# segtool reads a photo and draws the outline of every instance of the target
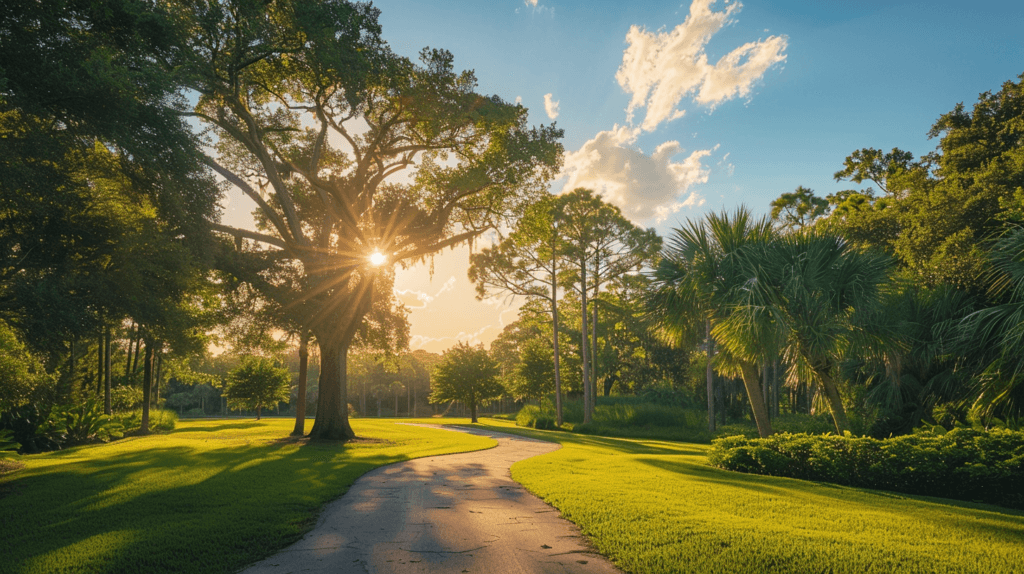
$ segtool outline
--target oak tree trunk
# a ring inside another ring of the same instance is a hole
[[[326,440],[349,440],[355,437],[348,418],[347,383],[347,353],[352,337],[352,332],[338,336],[331,337],[328,333],[316,333],[320,349],[321,362],[320,389],[315,420],[310,433],[311,438]]]
[[[304,426],[305,420],[308,366],[308,343],[309,335],[308,331],[303,330],[300,335],[299,346],[299,375],[297,392],[296,419],[294,428],[291,434],[295,436],[300,436],[304,435]]]

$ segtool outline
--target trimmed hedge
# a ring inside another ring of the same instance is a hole
[[[842,485],[997,504],[1024,510],[1024,432],[999,429],[986,431],[966,428],[957,428],[944,434],[930,431],[886,439],[858,438],[847,436],[780,433],[761,440],[735,436],[713,440],[707,459],[714,466],[735,471],[834,483]]]

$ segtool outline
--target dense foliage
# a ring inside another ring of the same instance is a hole
[[[780,433],[767,438],[751,439],[739,436],[716,439],[708,456],[710,464],[729,470],[828,482],[851,486],[998,504],[1015,508],[1024,508],[1024,432],[999,429],[984,430],[967,428],[956,428],[947,432],[926,431],[882,440],[866,437]]]

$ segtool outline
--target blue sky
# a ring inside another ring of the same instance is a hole
[[[713,110],[685,95],[678,105],[686,115],[640,135],[633,145],[649,154],[665,141],[677,141],[686,152],[718,148],[702,160],[709,173],[706,183],[689,188],[704,199],[704,205],[676,213],[683,218],[742,203],[763,211],[771,199],[802,184],[824,193],[843,188],[830,177],[850,152],[861,147],[902,148],[920,154],[935,148],[925,133],[939,115],[1024,72],[1024,2],[761,2],[750,0],[729,16],[730,23],[713,35],[704,50],[710,63],[743,44],[776,36],[786,37],[785,61],[769,69],[752,85],[749,95],[720,102]],[[668,33],[685,21],[691,5],[674,2],[589,2],[538,0],[535,7],[521,0],[435,3],[382,0],[374,3],[381,9],[384,36],[399,54],[414,55],[422,46],[442,47],[454,52],[457,66],[476,70],[481,90],[511,100],[521,96],[535,123],[551,123],[544,110],[544,95],[550,93],[559,103],[558,125],[565,129],[566,151],[575,151],[599,132],[625,123],[629,96],[616,80],[631,25]],[[709,9],[722,13],[730,4],[716,2]],[[676,219],[671,217],[657,227],[664,232]]]
[[[552,184],[553,193],[570,184],[597,188],[637,223],[666,235],[677,222],[741,204],[763,214],[771,200],[804,184],[822,196],[851,185],[831,178],[848,154],[861,147],[901,148],[919,155],[935,149],[926,134],[933,122],[960,101],[969,107],[983,91],[995,90],[1024,71],[1024,2],[747,1],[743,2],[632,2],[553,0],[422,1],[376,0],[385,39],[398,54],[414,57],[425,46],[451,50],[458,68],[476,70],[480,92],[523,101],[534,124],[551,124],[544,95],[557,104],[557,124],[565,130],[566,176]],[[517,313],[500,301],[478,302],[466,275],[469,249],[457,249],[434,258],[432,275],[425,266],[399,272],[397,290],[412,310],[412,347],[440,351],[460,340],[489,343]],[[730,53],[744,56],[729,65],[718,62]]]

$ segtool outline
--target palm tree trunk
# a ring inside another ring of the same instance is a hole
[[[769,419],[765,402],[761,389],[759,374],[756,367],[753,363],[741,362],[742,377],[752,409],[756,425],[761,438],[765,438],[773,434],[771,423]]]
[[[707,352],[706,382],[707,388],[708,412],[708,428],[709,432],[714,433],[716,429],[715,418],[715,393],[714,393],[712,360],[714,355],[714,341],[711,334],[710,320],[706,320]]]
[[[296,417],[295,425],[291,435],[296,436],[300,436],[304,435],[304,426],[305,420],[308,368],[308,348],[309,332],[304,329],[300,332],[299,349],[299,375],[297,392]]]
[[[781,378],[779,374],[779,359],[776,355],[773,365],[772,374],[773,372],[773,410],[775,418],[780,417],[781,389]]]
[[[850,430],[850,424],[838,389],[835,385],[833,380],[826,370],[815,370],[820,380],[822,388],[829,403],[830,409],[838,435],[841,435]]]
[[[766,405],[766,411],[770,421],[773,417],[771,405],[771,392],[769,376],[769,369],[767,357],[764,358],[762,365],[762,390]]]

